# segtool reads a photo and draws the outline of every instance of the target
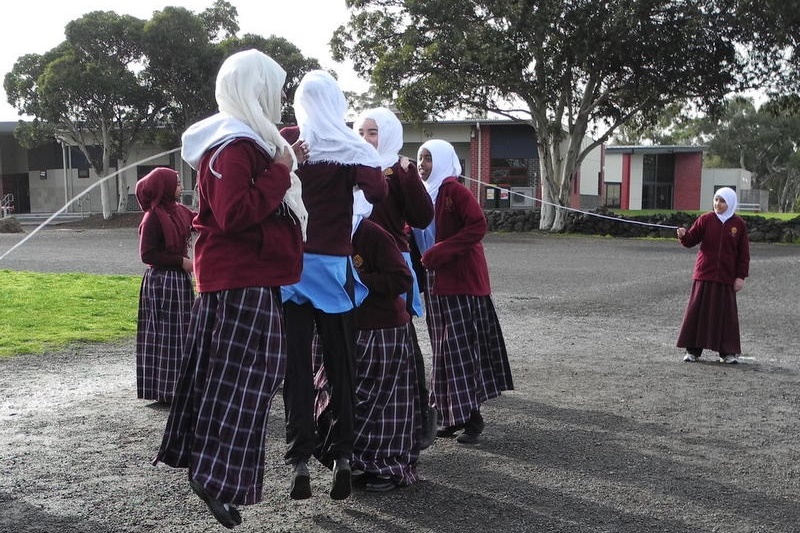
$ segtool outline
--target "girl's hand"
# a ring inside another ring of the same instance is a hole
[[[677,236],[679,239],[684,237],[685,236],[687,232],[686,228],[682,227],[679,227],[677,230]]]
[[[310,148],[308,144],[303,139],[299,139],[291,146],[294,152],[299,165],[307,161],[309,157]]]
[[[288,146],[284,146],[282,151],[279,152],[280,148],[277,151],[273,162],[282,164],[291,170],[293,166],[293,159],[290,152]]]
[[[735,292],[738,292],[743,289],[745,282],[745,280],[741,278],[736,278],[733,287]]]

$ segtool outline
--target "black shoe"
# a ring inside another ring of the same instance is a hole
[[[369,492],[387,492],[395,489],[398,485],[388,476],[383,476],[372,474],[368,474],[368,478],[364,489]]]
[[[476,435],[480,435],[485,427],[485,423],[482,416],[478,410],[471,411],[470,419],[464,424],[464,429],[465,433]]]
[[[217,521],[226,528],[231,529],[241,523],[241,517],[237,510],[231,506],[227,506],[218,500],[210,496],[200,484],[193,480],[189,480],[189,484],[192,489],[204,502]],[[234,517],[238,517],[238,522]]]
[[[368,476],[363,470],[355,470],[351,469],[351,484],[353,488],[365,488]]]
[[[333,481],[330,493],[330,497],[335,500],[343,500],[350,496],[352,488],[351,483],[351,470],[349,460],[344,458],[334,460],[333,475]]]
[[[466,426],[463,424],[456,424],[458,425],[444,427],[440,428],[436,433],[437,437],[445,438],[449,438],[454,436],[457,432],[462,430]]]
[[[311,498],[310,476],[306,461],[298,461],[294,466],[292,481],[290,491],[290,498],[294,500],[299,500]]]
[[[479,441],[479,434],[465,432],[457,437],[456,441],[461,444],[477,444]]]

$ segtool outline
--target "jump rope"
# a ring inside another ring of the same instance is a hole
[[[645,222],[621,218],[563,206],[534,197],[523,194],[517,191],[514,191],[491,184],[493,188],[506,193],[520,197],[536,202],[543,205],[548,205],[560,209],[593,217],[610,220],[615,222],[646,226],[667,229],[678,229],[679,226],[676,226]],[[462,174],[459,177],[471,182],[486,185],[487,184],[478,180]]]
[[[31,238],[49,223],[67,210],[75,202],[106,181],[125,171],[144,163],[180,151],[179,147],[143,159],[124,167],[105,177],[92,185],[73,198],[25,237],[0,256],[0,261]],[[540,204],[592,217],[609,220],[620,223],[667,229],[677,229],[678,226],[659,224],[620,218],[569,207],[563,206],[505,188],[492,185],[493,188],[511,195],[515,195]],[[478,180],[462,174],[459,177],[467,181],[486,185]]]

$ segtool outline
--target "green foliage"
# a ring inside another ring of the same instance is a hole
[[[336,59],[350,58],[359,73],[370,77],[378,93],[392,99],[406,117],[419,119],[445,115],[457,109],[495,113],[531,124],[537,133],[545,199],[566,206],[576,170],[585,156],[623,124],[636,120],[643,128],[655,121],[663,109],[672,102],[688,100],[703,108],[711,108],[736,85],[743,68],[742,58],[737,55],[727,0],[680,2],[668,0],[589,0],[569,3],[558,0],[347,0],[352,12],[348,25],[338,28],[331,43]],[[544,209],[541,228],[561,230],[560,210]],[[591,134],[595,142],[584,143]]]
[[[3,270],[0,274],[0,356],[4,356],[58,349],[75,342],[106,342],[130,337],[135,334],[137,325],[138,296],[141,278],[126,276],[107,276],[80,274],[44,274]]]
[[[222,56],[227,57],[232,54],[247,49],[257,49],[272,57],[287,73],[284,89],[287,96],[282,116],[282,122],[286,124],[294,123],[295,119],[293,105],[294,95],[301,79],[309,71],[322,68],[317,59],[307,58],[301,53],[300,49],[285,38],[274,36],[267,38],[252,34],[245,34],[244,37],[228,39],[220,43],[219,47]]]

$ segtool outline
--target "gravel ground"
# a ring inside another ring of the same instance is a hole
[[[243,509],[242,532],[451,532],[492,531],[525,532],[800,532],[800,461],[799,422],[800,320],[800,247],[753,244],[750,280],[739,298],[744,356],[740,365],[724,365],[705,355],[699,364],[681,363],[682,352],[674,346],[689,288],[695,253],[669,241],[556,236],[533,234],[490,234],[485,241],[493,283],[494,297],[507,342],[516,389],[484,405],[487,427],[481,444],[470,447],[442,438],[422,454],[419,465],[421,483],[385,494],[357,493],[340,503],[328,498],[330,472],[312,464],[312,499],[296,503],[288,498],[289,468],[283,464],[283,405],[278,395],[270,418],[264,502]],[[131,340],[111,345],[80,345],[65,351],[0,359],[0,498],[1,532],[184,532],[223,531],[188,487],[184,471],[151,465],[168,412],[136,397],[134,347]],[[42,230],[0,262],[0,270],[73,271],[140,275],[135,228],[95,229],[71,226]],[[0,256],[25,235],[0,234]],[[423,349],[430,353],[423,323],[416,323]]]

